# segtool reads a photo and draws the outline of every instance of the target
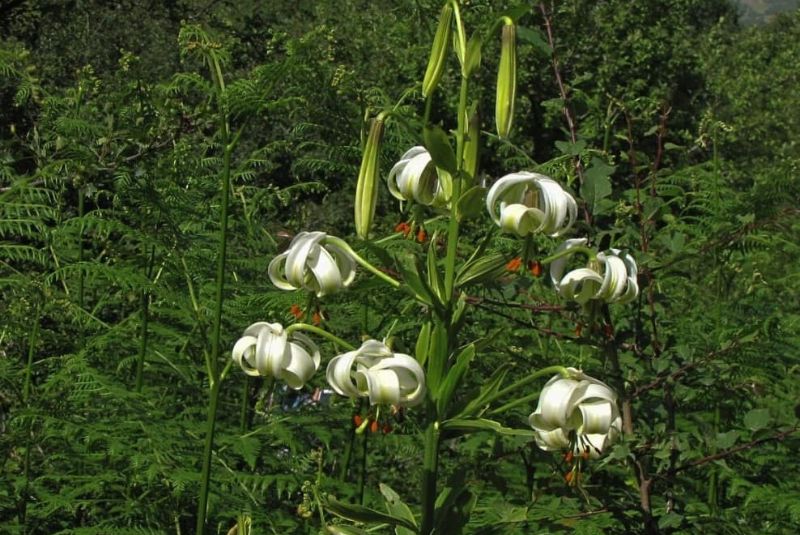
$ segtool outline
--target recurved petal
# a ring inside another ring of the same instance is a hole
[[[614,420],[617,412],[615,407],[608,401],[597,400],[599,401],[583,402],[578,405],[578,411],[581,417],[581,423],[577,430],[578,434],[607,434]]]
[[[496,224],[500,225],[500,209],[497,205],[501,202],[505,204],[519,204],[523,201],[528,184],[532,183],[533,174],[525,172],[519,172],[506,175],[497,180],[491,187],[487,194],[486,205],[490,215]]]
[[[235,344],[231,355],[232,359],[238,364],[247,375],[254,376],[260,375],[254,365],[255,357],[255,348],[257,339],[253,336],[242,336]]]
[[[533,232],[542,226],[545,219],[545,213],[536,208],[530,208],[522,204],[510,204],[502,207],[500,213],[500,225],[503,230],[510,233],[514,233],[521,237]]]
[[[596,297],[610,303],[617,301],[625,292],[627,281],[627,270],[625,264],[622,259],[617,256],[599,253],[597,258],[605,267],[604,272],[603,283],[597,293]]]
[[[306,258],[306,267],[313,273],[313,278],[309,289],[315,291],[318,297],[322,297],[327,294],[332,293],[344,286],[340,271],[336,261],[332,254],[322,247],[315,247]]]
[[[286,278],[291,284],[297,288],[306,287],[306,262],[310,254],[319,247],[319,242],[325,238],[325,233],[319,232],[299,232],[292,241],[289,248],[285,266]]]
[[[300,333],[294,333],[292,341],[288,344],[289,356],[288,362],[281,373],[281,377],[292,389],[300,389],[311,378],[318,368],[320,364],[320,354],[318,349],[311,339]]]
[[[268,268],[268,272],[271,282],[278,288],[284,290],[294,290],[298,288],[291,284],[283,275],[285,262],[289,252],[285,252],[276,256],[269,264]]]
[[[571,255],[565,255],[554,260],[550,265],[550,273],[551,281],[557,289],[562,278],[568,261]],[[585,238],[566,239],[554,252],[553,255],[560,253],[566,249],[570,249],[577,246],[585,246],[588,240]]]
[[[603,277],[591,269],[587,268],[578,268],[567,273],[557,285],[557,291],[565,297],[576,301],[582,304],[595,297],[603,281]]]
[[[426,391],[426,386],[424,372],[419,363],[413,358],[408,355],[398,353],[393,356],[382,360],[374,365],[371,370],[391,369],[396,374],[400,391],[400,403],[405,406],[413,406],[423,401]]]
[[[545,385],[540,394],[536,411],[529,416],[530,425],[535,429],[548,431],[556,427],[566,427],[572,410],[571,399],[575,390],[580,383],[571,379],[566,379],[556,375]]]
[[[349,253],[337,245],[329,242],[325,247],[333,256],[340,273],[342,284],[345,287],[351,284],[356,275],[356,261]]]
[[[289,354],[287,350],[287,334],[279,325],[280,329],[274,330],[265,327],[260,330],[257,337],[255,357],[256,361],[256,367],[261,375],[279,378],[282,370],[288,362]]]
[[[359,391],[368,395],[371,404],[400,404],[400,384],[399,379],[394,370],[388,369],[378,369],[372,368],[357,371],[355,375]]]
[[[352,398],[359,397],[359,391],[356,384],[354,384],[351,374],[352,368],[357,355],[357,351],[352,351],[334,357],[329,363],[326,372],[326,378],[331,387],[340,395]]]
[[[577,212],[577,207],[574,200],[571,195],[562,188],[560,184],[549,178],[542,176],[536,180],[540,191],[540,204],[546,216],[541,226],[537,231],[545,233],[552,236],[557,236],[567,231],[573,225]]]
[[[535,439],[537,446],[544,451],[551,451],[560,450],[569,447],[569,436],[560,428],[556,428],[549,431],[544,431],[536,430]]]

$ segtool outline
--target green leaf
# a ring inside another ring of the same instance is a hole
[[[415,352],[416,360],[421,364],[419,365],[424,366],[428,356],[432,326],[432,322],[428,321],[422,325],[415,347]]]
[[[450,431],[454,431],[466,433],[481,431],[488,431],[507,436],[521,436],[532,437],[536,435],[532,429],[520,429],[508,428],[498,422],[488,419],[480,418],[478,419],[452,419],[442,422],[441,428]]]
[[[447,352],[448,342],[447,328],[440,322],[436,322],[431,333],[428,359],[427,386],[433,397],[439,393],[439,386],[443,376],[448,356]]]
[[[347,504],[331,498],[329,498],[322,503],[325,509],[338,516],[352,521],[366,523],[383,523],[395,526],[402,526],[416,533],[416,524],[411,522],[407,519],[401,518],[359,505]]]
[[[474,344],[470,344],[458,353],[455,364],[451,368],[441,386],[437,395],[437,413],[441,415],[444,414],[457,385],[458,385],[463,377],[476,353]]]
[[[541,30],[537,28],[522,27],[518,25],[517,32],[517,36],[522,41],[532,45],[537,49],[548,56],[552,54],[552,49],[550,46]]]
[[[481,59],[482,40],[479,35],[473,34],[470,38],[467,44],[467,55],[466,62],[463,68],[463,75],[465,78],[470,76],[480,67]]]
[[[661,529],[676,528],[680,526],[683,520],[683,516],[673,512],[669,512],[659,518],[658,523],[658,527]]]
[[[464,264],[460,269],[456,276],[456,285],[459,286],[491,280],[497,280],[506,270],[507,258],[503,255],[498,253],[494,253],[483,256],[477,258]]]
[[[581,188],[581,194],[593,214],[597,215],[601,213],[601,207],[600,202],[605,198],[612,194],[612,190],[610,177],[616,168],[607,164],[599,158],[593,157],[590,164],[585,173],[585,180]]]
[[[356,527],[347,525],[338,524],[336,525],[330,525],[326,526],[326,531],[334,535],[369,535],[367,531]]]
[[[423,134],[425,147],[428,151],[435,165],[455,176],[457,172],[457,164],[455,155],[449,141],[449,136],[438,126],[434,125],[425,127]]]
[[[405,519],[417,526],[416,520],[412,512],[408,506],[392,488],[380,482],[379,487],[381,493],[384,497],[385,503],[388,511],[392,516]],[[413,535],[417,532],[398,525],[395,529],[395,535]]]
[[[579,140],[575,143],[560,141],[556,141],[555,144],[559,151],[566,155],[571,156],[580,156],[586,147],[586,142],[583,140]]]
[[[438,269],[436,254],[436,235],[434,234],[428,244],[426,259],[427,263],[427,273],[428,285],[440,302],[445,303],[445,290],[444,283]]]
[[[486,188],[477,185],[470,188],[461,195],[456,205],[456,218],[461,221],[479,216],[483,211],[485,204]]]
[[[465,470],[455,472],[437,497],[435,504],[435,522],[434,533],[452,535],[458,535],[462,533],[464,527],[468,522],[477,501],[477,495],[472,492],[465,483]]]
[[[739,430],[732,430],[725,433],[717,433],[715,444],[718,449],[727,449],[733,446],[737,441],[740,435]]]
[[[744,425],[752,431],[755,431],[767,427],[771,419],[768,409],[754,409],[747,412],[744,417]]]
[[[472,399],[463,410],[459,412],[456,418],[467,418],[484,410],[489,401],[499,390],[509,369],[508,365],[501,365],[493,374],[481,387],[477,396]]]

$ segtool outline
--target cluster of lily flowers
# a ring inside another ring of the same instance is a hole
[[[602,382],[570,367],[568,377],[556,375],[542,389],[537,407],[529,419],[538,446],[546,451],[568,449],[570,454],[595,458],[620,435],[621,421],[614,391]],[[416,406],[424,401],[426,392],[424,371],[415,358],[394,351],[382,341],[365,340],[359,348],[333,357],[327,365],[327,381],[337,394],[352,398],[368,398],[371,405]],[[540,174],[522,171],[498,179],[487,192],[486,206],[492,219],[503,231],[522,237],[540,232],[557,238],[570,231],[577,217],[577,201],[557,181]],[[586,248],[587,238],[565,240],[555,251],[550,267],[550,277],[555,290],[565,298],[584,304],[593,300],[609,303],[626,303],[638,297],[637,266],[633,257],[615,248],[593,254]],[[322,232],[300,232],[295,236],[286,252],[278,255],[269,264],[268,273],[273,284],[280,289],[312,291],[320,298],[345,288],[354,281],[359,260],[346,243]],[[320,350],[308,336],[275,323],[259,322],[248,327],[233,348],[232,358],[247,374],[267,376],[284,381],[290,388],[299,389],[314,375],[321,363]],[[452,176],[437,167],[425,147],[415,147],[405,153],[387,176],[389,192],[398,199],[438,207],[448,206],[452,189]],[[590,256],[586,265],[567,271],[570,259],[578,251]]]

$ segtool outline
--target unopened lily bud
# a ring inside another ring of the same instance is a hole
[[[505,19],[502,30],[501,45],[501,53],[498,72],[496,98],[496,123],[498,135],[502,138],[506,138],[510,132],[513,120],[514,107],[516,88],[516,27],[511,19]]]
[[[449,2],[443,6],[441,13],[438,26],[434,39],[429,60],[422,84],[422,93],[425,98],[429,97],[436,88],[443,72],[446,60],[449,44],[451,37],[451,22],[453,14],[453,10]]]
[[[379,173],[379,165],[380,147],[384,130],[384,116],[381,114],[373,120],[364,150],[356,189],[355,204],[355,225],[358,236],[365,239],[368,237],[375,211],[377,200]]]

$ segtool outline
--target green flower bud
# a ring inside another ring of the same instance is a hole
[[[502,138],[506,138],[509,134],[512,126],[516,88],[516,27],[511,19],[505,19],[502,30],[501,53],[497,80],[496,103],[496,122],[498,135]]]
[[[380,147],[384,130],[384,115],[380,114],[372,122],[364,150],[356,189],[355,204],[355,223],[356,231],[359,237],[366,239],[369,233],[376,208],[380,167],[379,163]]]
[[[436,88],[443,72],[451,36],[451,23],[453,12],[452,8],[449,2],[442,7],[442,9],[437,30],[434,39],[429,60],[422,84],[422,93],[425,98],[430,96]]]

